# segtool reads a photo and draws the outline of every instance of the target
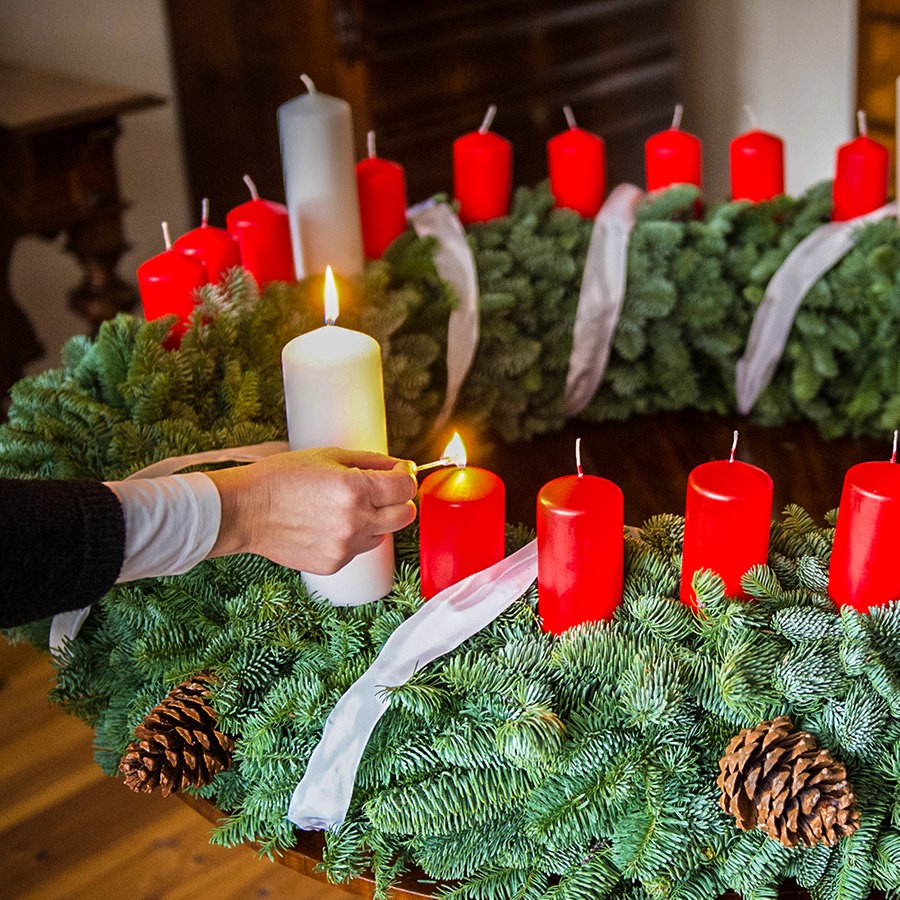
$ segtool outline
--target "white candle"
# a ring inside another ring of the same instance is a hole
[[[337,317],[337,293],[330,267],[326,269],[326,325],[294,338],[282,350],[282,365],[290,449],[332,446],[387,453],[387,436],[380,346],[371,336],[333,324]],[[309,590],[328,598],[334,605],[355,605],[370,602],[386,595],[392,589],[394,565],[393,540],[388,534],[377,548],[359,555],[337,573],[325,576],[303,573],[303,580]]]
[[[298,279],[323,272],[329,263],[340,275],[351,276],[362,272],[364,264],[359,207],[355,174],[355,159],[351,108],[345,101],[317,92],[312,81],[304,75],[303,80],[310,92],[282,103],[277,112],[286,200],[292,237],[294,262]]]

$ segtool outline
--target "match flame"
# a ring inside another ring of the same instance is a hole
[[[337,289],[332,269],[330,265],[326,267],[324,295],[325,318],[326,324],[334,324],[338,318],[339,312],[339,305]]]
[[[467,459],[466,449],[458,432],[454,432],[453,436],[446,446],[442,457],[458,467],[462,467],[466,465]]]

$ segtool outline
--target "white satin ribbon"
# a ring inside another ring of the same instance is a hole
[[[771,381],[782,357],[795,316],[803,299],[816,282],[854,247],[856,231],[865,225],[897,214],[896,203],[889,203],[874,211],[850,220],[824,224],[803,239],[791,252],[769,282],[763,300],[755,314],[744,353],[736,365],[736,399],[739,412],[746,415],[751,411],[759,396]]]
[[[627,282],[627,261],[629,238],[635,222],[635,209],[643,194],[642,189],[630,184],[621,184],[612,191],[595,218],[585,263],[573,332],[573,340],[565,386],[563,411],[566,417],[575,417],[589,404],[601,382],[608,363],[616,327],[621,310]]]
[[[321,739],[310,757],[305,774],[294,790],[286,817],[300,828],[308,830],[326,829],[343,822],[350,804],[357,770],[370,736],[390,703],[384,689],[400,686],[425,665],[452,650],[490,623],[524,593],[537,577],[537,541],[533,541],[500,562],[438,593],[393,632],[368,670],[344,693],[327,718]]]
[[[287,441],[274,441],[264,443],[233,448],[219,449],[172,457],[154,463],[129,475],[124,481],[170,476],[188,466],[221,462],[250,462],[290,449]],[[59,655],[65,642],[76,638],[91,610],[90,606],[58,614],[51,621],[48,645],[52,654]],[[167,561],[162,569],[148,562],[153,548],[145,548],[143,567],[151,566],[157,575],[167,574],[171,548],[164,545],[161,549]],[[175,562],[170,574],[176,574],[175,569],[181,570],[184,560],[183,547],[177,547]],[[199,536],[200,544],[211,546],[208,536]]]
[[[451,311],[448,322],[447,366],[447,385],[444,403],[431,429],[431,434],[439,434],[452,414],[460,390],[474,358],[479,338],[479,293],[475,261],[463,227],[458,217],[447,203],[431,200],[408,209],[408,220],[420,237],[435,237],[438,241],[434,261],[438,274],[454,289],[459,304]]]

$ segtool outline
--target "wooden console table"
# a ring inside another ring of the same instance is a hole
[[[96,329],[102,321],[135,306],[137,289],[120,278],[114,269],[127,247],[120,218],[126,206],[120,196],[113,149],[120,132],[119,115],[163,104],[165,98],[114,86],[84,81],[0,62],[0,393],[5,394],[22,373],[23,366],[43,353],[32,324],[12,296],[9,279],[11,257],[16,241],[28,234],[49,238],[65,233],[67,249],[76,257],[84,272],[83,281],[69,293],[69,305]]]

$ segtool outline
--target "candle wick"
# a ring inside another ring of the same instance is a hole
[[[163,221],[161,224],[163,232],[166,250],[172,250],[172,243],[169,228],[168,221]]]
[[[758,121],[752,108],[750,104],[745,104],[743,108],[748,117],[750,124],[751,129],[756,130],[758,129]]]
[[[492,123],[497,111],[497,106],[492,104],[489,107],[479,129],[479,133],[484,134],[489,131]]]
[[[373,160],[376,156],[376,147],[375,134],[374,130],[367,131],[367,147],[368,157]]]
[[[896,463],[897,459],[898,441],[898,430],[895,430],[893,436],[893,448],[891,458],[891,463]]]
[[[671,128],[676,130],[680,129],[684,107],[680,103],[675,106]]]
[[[729,462],[734,462],[735,453],[738,441],[738,430],[734,430],[733,435],[733,440],[732,444],[729,458]]]
[[[203,197],[201,204],[201,226],[207,226],[208,222],[209,212],[209,198]]]
[[[859,134],[862,136],[867,136],[867,118],[865,110],[861,109],[857,111],[857,121]]]
[[[258,194],[257,189],[253,181],[250,176],[245,174],[243,177],[243,180],[248,187],[251,193],[251,196],[254,201],[258,199]]]
[[[581,456],[581,439],[580,437],[576,439],[575,446],[576,470],[579,477],[583,477],[583,472]]]
[[[304,73],[300,75],[300,78],[303,82],[307,89],[310,94],[316,94],[317,92],[316,87],[313,81],[309,76]]]
[[[567,105],[563,105],[563,111],[569,127],[573,129],[577,127],[575,118],[571,106]]]

